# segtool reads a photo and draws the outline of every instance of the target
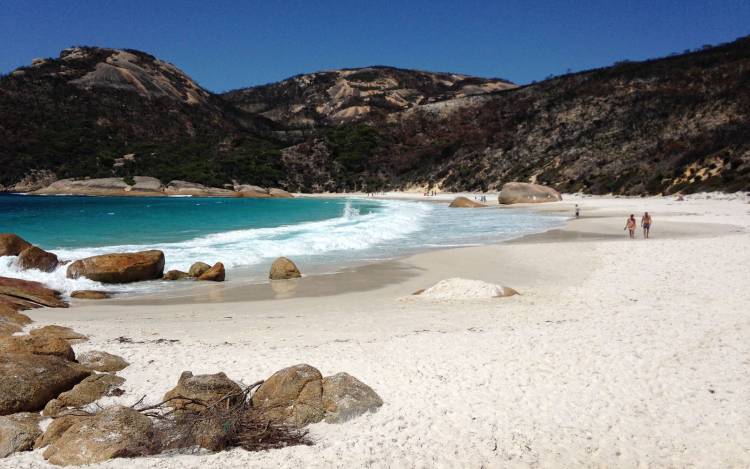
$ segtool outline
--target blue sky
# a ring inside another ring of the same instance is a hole
[[[638,60],[732,40],[750,33],[750,0],[702,1],[698,0],[602,1],[417,1],[402,0],[397,2],[367,1],[214,1],[0,0],[0,72],[6,73],[36,57],[57,56],[60,49],[76,44],[140,49],[177,65],[209,90],[219,91],[271,82],[300,73],[329,69],[377,64],[505,78],[520,84],[543,79],[549,75],[603,66],[623,59]]]

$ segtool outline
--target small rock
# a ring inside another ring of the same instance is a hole
[[[102,351],[90,351],[80,354],[78,357],[78,362],[85,367],[94,371],[103,372],[117,372],[127,367],[129,363],[121,357]]]
[[[479,208],[486,207],[486,205],[469,199],[467,197],[459,196],[454,199],[448,207],[455,208]]]
[[[57,337],[65,340],[72,344],[84,342],[89,338],[82,334],[76,332],[70,328],[56,325],[49,325],[39,328],[32,329],[29,333],[31,336],[52,338]]]
[[[0,233],[0,256],[17,256],[24,250],[32,246],[31,244],[15,234],[9,233]]]
[[[34,442],[41,433],[39,426],[41,418],[38,413],[17,413],[12,415],[0,417],[0,458],[4,458],[16,452],[33,450]]]
[[[185,279],[192,277],[189,273],[178,270],[170,270],[163,275],[163,280],[173,281]]]
[[[383,405],[382,399],[368,386],[349,374],[341,372],[335,375],[323,378],[322,385],[322,398],[325,411],[325,422],[330,423],[342,423],[367,412],[373,412]]]
[[[272,280],[281,280],[297,278],[301,277],[301,273],[293,261],[285,257],[278,257],[273,263],[270,270],[269,277]]]
[[[225,280],[225,269],[223,263],[217,262],[214,266],[202,273],[197,279],[203,281],[212,281],[221,282]]]
[[[35,269],[45,272],[53,272],[59,263],[58,258],[55,254],[45,251],[40,248],[32,245],[31,247],[24,249],[19,255],[16,261],[17,265],[24,270]]]
[[[178,410],[185,409],[193,410],[198,412],[205,409],[205,405],[195,404],[188,401],[186,399],[196,400],[208,405],[212,404],[229,395],[237,395],[229,400],[230,404],[237,404],[243,397],[239,394],[243,391],[238,384],[231,380],[222,372],[214,374],[194,375],[189,371],[185,371],[180,376],[177,386],[165,394],[164,400],[171,400],[168,404],[171,407]]]
[[[304,363],[277,371],[262,384],[252,397],[252,405],[263,412],[266,418],[273,422],[282,423],[302,427],[308,424],[321,421],[325,415],[322,397],[322,374],[315,368]]]
[[[58,465],[82,465],[100,462],[115,458],[142,456],[153,452],[150,442],[153,436],[153,425],[149,418],[128,407],[114,406],[103,411],[91,417],[79,418],[55,441],[48,446],[43,455],[50,463]]]
[[[112,294],[108,292],[93,290],[77,290],[72,292],[70,296],[77,299],[83,299],[94,300],[107,299],[112,297]]]
[[[208,264],[199,261],[192,264],[189,270],[189,275],[192,277],[199,277],[205,272],[211,268]]]

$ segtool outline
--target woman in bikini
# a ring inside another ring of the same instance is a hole
[[[629,234],[631,239],[635,239],[635,230],[637,225],[636,223],[636,219],[634,218],[634,214],[631,214],[629,218],[627,219],[626,224],[625,229],[629,230]]]

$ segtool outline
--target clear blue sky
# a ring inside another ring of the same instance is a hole
[[[550,75],[602,66],[623,59],[644,59],[734,39],[750,33],[750,0],[526,1],[367,1],[288,1],[64,0],[0,0],[0,72],[6,73],[36,57],[57,56],[60,49],[73,45],[93,45],[143,50],[177,65],[209,90],[218,91],[276,81],[296,74],[326,69],[377,64],[505,78],[521,84]]]

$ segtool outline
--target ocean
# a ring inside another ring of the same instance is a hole
[[[28,241],[54,253],[62,260],[72,260],[104,253],[157,249],[165,253],[166,269],[187,270],[192,263],[199,260],[211,264],[221,260],[228,269],[227,278],[231,280],[233,270],[251,281],[264,281],[271,262],[280,255],[292,258],[304,273],[329,273],[345,267],[383,260],[430,249],[492,243],[550,229],[563,224],[564,217],[541,215],[520,210],[498,210],[454,209],[437,203],[359,198],[325,198],[262,199],[169,197],[150,198],[0,195],[0,232],[16,233]],[[14,266],[13,257],[0,257],[0,276],[10,276],[43,282],[64,292],[89,288],[125,292],[147,292],[170,287],[171,282],[157,281],[105,287],[87,279],[66,279],[64,265],[51,273],[21,271]]]

